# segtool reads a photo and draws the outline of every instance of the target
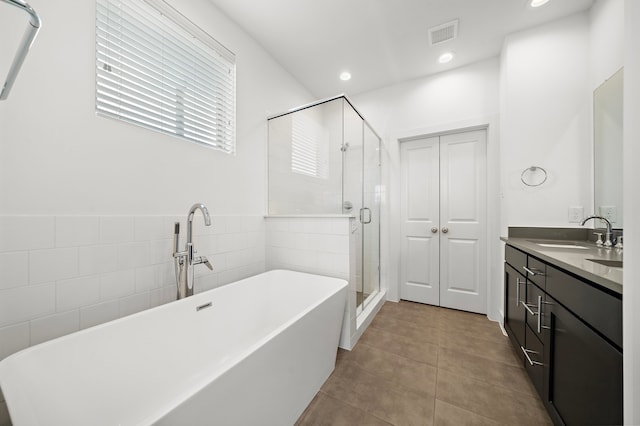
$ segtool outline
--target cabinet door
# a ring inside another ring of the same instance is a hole
[[[516,349],[522,361],[524,362],[524,355],[519,347],[525,344],[525,309],[520,302],[524,300],[526,291],[525,278],[512,267],[505,262],[505,328]]]
[[[521,347],[521,349],[525,355],[525,369],[536,389],[540,395],[544,395],[544,376],[546,371],[544,361],[544,350],[542,342],[538,339],[533,331],[528,327],[526,327],[525,338],[525,345]]]
[[[548,297],[550,328],[544,347],[546,352],[545,361],[549,360],[550,367],[547,386],[548,394],[547,398],[552,417],[556,417],[568,425],[588,425],[621,424],[623,419],[622,378],[622,353],[595,332],[588,326],[554,300]]]

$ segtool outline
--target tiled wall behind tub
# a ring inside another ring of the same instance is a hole
[[[266,218],[266,270],[287,269],[341,278],[349,282],[340,346],[346,349],[351,349],[353,336],[356,329],[356,252],[355,221],[351,216],[271,216]]]
[[[176,296],[175,275],[171,256],[174,222],[181,222],[180,249],[184,247],[186,231],[186,215],[180,216],[0,216],[0,359],[29,346],[174,300]],[[212,226],[205,227],[199,211],[194,221],[194,244],[199,253],[208,257],[214,268],[212,272],[202,265],[196,267],[195,291],[200,292],[265,271],[265,227],[263,216],[212,216]]]

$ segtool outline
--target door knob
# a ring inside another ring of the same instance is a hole
[[[436,227],[432,227],[431,230],[432,233],[436,233],[438,232],[438,228]]]
[[[449,229],[447,227],[443,227],[442,230],[442,232],[446,234],[447,232],[448,234]]]

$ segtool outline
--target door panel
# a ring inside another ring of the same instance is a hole
[[[440,140],[440,218],[441,228],[449,231],[440,235],[441,252],[448,254],[440,259],[441,270],[440,279],[441,283],[440,300],[441,306],[479,313],[486,313],[486,202],[486,132],[482,130],[442,136]]]
[[[402,152],[401,185],[403,189],[403,201],[401,206],[402,226],[401,297],[407,300],[438,305],[439,301],[439,157],[439,137],[406,142],[401,145]]]
[[[444,275],[448,277],[448,280],[441,283],[441,285],[446,285],[445,292],[454,292],[477,296],[479,292],[480,280],[476,274],[480,254],[477,240],[469,240],[448,238],[448,251],[445,257],[448,258],[448,269]]]

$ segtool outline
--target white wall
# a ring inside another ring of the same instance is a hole
[[[586,12],[525,31],[513,34],[506,38],[501,55],[501,125],[500,148],[502,209],[501,230],[504,236],[508,226],[572,226],[568,222],[568,207],[583,206],[585,214],[592,212],[592,203],[591,93],[589,79],[589,18]],[[521,182],[521,173],[527,168],[535,165],[546,169],[549,179],[540,187],[528,187]]]
[[[625,67],[624,90],[624,186],[624,214],[626,218],[624,248],[625,263],[623,279],[625,284],[623,302],[624,392],[624,424],[640,424],[640,351],[640,311],[637,307],[640,303],[640,289],[637,285],[640,281],[640,225],[636,219],[640,206],[640,193],[637,186],[640,179],[640,121],[640,53],[638,46],[640,39],[640,3],[636,0],[624,0],[624,63]]]
[[[212,214],[263,214],[265,204],[265,184],[266,116],[313,100],[312,96],[269,56],[258,44],[206,0],[173,1],[180,11],[234,52],[237,58],[237,156],[232,156],[179,139],[97,116],[95,112],[94,76],[95,2],[66,0],[57,1],[33,0],[31,4],[42,17],[43,27],[28,56],[9,99],[0,103],[0,153],[0,214],[185,214],[195,201],[205,202]],[[3,48],[3,55],[11,56],[14,49]],[[20,27],[24,28],[27,16],[22,12]]]
[[[597,0],[590,11],[590,36],[589,40],[590,48],[590,86],[593,91],[623,66],[624,62],[624,4],[625,0]]]
[[[490,199],[497,200],[498,140],[498,100],[499,62],[496,58],[440,74],[353,96],[354,103],[383,139],[383,180],[385,187],[385,201],[383,205],[382,246],[382,280],[388,290],[388,299],[395,300],[399,299],[400,213],[400,174],[399,139],[480,125],[488,125],[488,163],[490,172],[488,182]],[[490,249],[489,258],[492,265],[498,265],[498,260],[493,258],[499,249],[497,201],[490,206],[492,213],[488,231]],[[491,317],[496,319],[501,301],[490,292],[499,291],[497,281],[502,272],[491,266],[489,273],[489,301],[488,310]]]

